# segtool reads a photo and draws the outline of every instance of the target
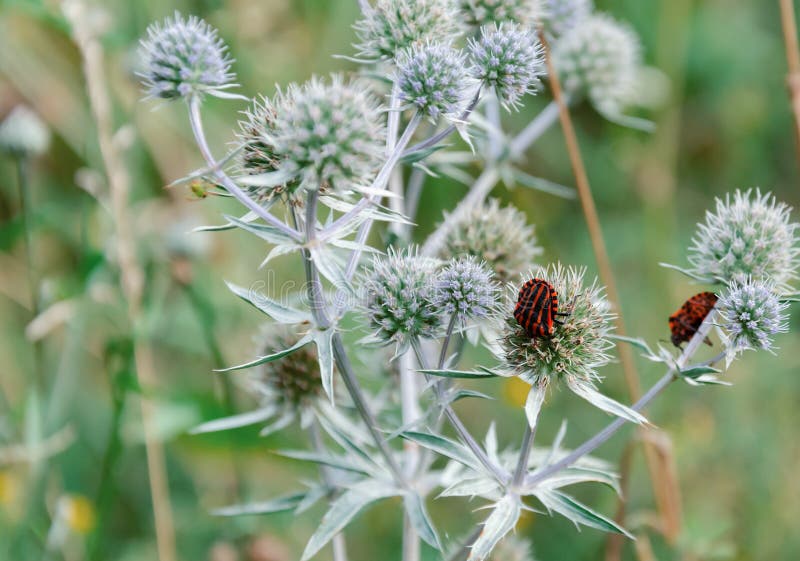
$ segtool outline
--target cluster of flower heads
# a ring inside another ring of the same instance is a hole
[[[194,16],[183,18],[177,11],[171,19],[167,18],[163,25],[155,23],[148,27],[146,37],[141,42],[140,54],[142,61],[143,70],[140,74],[143,79],[149,96],[154,98],[177,99],[207,94],[225,97],[224,90],[236,86],[232,82],[234,78],[231,68],[232,60],[226,53],[227,48],[218,36],[217,31],[202,20]]]
[[[533,226],[528,224],[523,213],[511,205],[502,207],[497,199],[491,199],[485,203],[475,207],[454,224],[449,231],[439,255],[443,259],[447,260],[463,256],[474,256],[478,261],[483,262],[492,270],[499,281],[505,283],[517,279],[520,274],[534,266],[536,258],[542,254],[542,248],[538,245]]]
[[[573,27],[565,32],[555,44],[553,52],[554,65],[558,72],[565,90],[570,96],[586,96],[599,112],[617,116],[635,100],[638,78],[641,66],[641,51],[638,38],[630,27],[617,21],[605,14],[597,13],[581,20]]]
[[[456,0],[378,0],[372,8],[365,11],[363,18],[353,26],[360,41],[357,47],[360,56],[370,60],[393,60],[400,52],[428,41],[436,41],[448,43],[456,39],[463,31],[461,20]]]
[[[557,40],[566,33],[578,25],[592,14],[594,6],[592,0],[543,0],[543,15],[542,22],[545,30],[551,40]]]
[[[461,9],[466,18],[467,23],[475,27],[479,27],[490,24],[498,24],[508,22],[532,26],[536,26],[543,16],[542,9],[542,2],[538,0],[460,0]]]
[[[540,85],[540,77],[546,74],[542,48],[533,29],[512,23],[502,23],[482,27],[479,36],[468,41],[468,48],[473,64],[474,77],[487,88],[493,90],[502,104],[513,107],[517,107],[522,96],[528,93],[535,93]]]
[[[401,346],[416,338],[432,338],[441,334],[444,323],[453,317],[462,324],[473,319],[493,318],[497,310],[499,287],[494,281],[493,274],[485,265],[472,258],[457,259],[444,266],[440,260],[418,255],[415,249],[400,251],[390,249],[386,257],[376,257],[363,283],[365,310],[369,327],[374,331],[374,340],[384,343],[398,342]]]

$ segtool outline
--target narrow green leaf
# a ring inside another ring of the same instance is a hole
[[[276,414],[276,408],[270,406],[260,409],[209,421],[198,426],[190,430],[190,434],[198,434],[214,432],[249,426],[257,423],[266,421]]]
[[[680,371],[680,374],[685,377],[696,379],[706,374],[717,374],[723,371],[707,365],[699,365],[697,366],[693,366]]]
[[[678,266],[667,263],[661,262],[660,261],[659,266],[669,269],[677,271],[693,279],[704,283],[713,284],[715,281],[712,279],[702,277],[688,270],[682,268]]]
[[[334,402],[333,367],[334,363],[332,339],[335,332],[333,328],[322,331],[315,330],[313,333],[313,338],[316,344],[322,384],[325,392],[333,405]]]
[[[295,240],[282,231],[274,227],[263,223],[249,222],[244,221],[236,217],[229,215],[224,215],[224,218],[240,229],[252,234],[269,243],[274,244],[289,244],[296,243]]]
[[[600,514],[566,494],[559,491],[543,491],[536,494],[537,498],[549,509],[561,514],[575,523],[607,532],[622,534],[632,539],[636,539],[626,530],[617,524],[612,520]]]
[[[250,368],[280,359],[288,355],[304,346],[310,342],[312,338],[309,336],[303,336],[296,344],[289,348],[272,354],[260,357],[252,361],[223,369],[215,370],[215,372],[226,372]]]
[[[482,470],[479,463],[472,453],[465,447],[458,443],[447,438],[427,433],[412,431],[404,431],[399,437],[415,442],[440,454],[479,471]]]
[[[470,551],[468,561],[484,561],[490,554],[499,541],[515,527],[521,513],[521,503],[518,497],[511,495],[506,495],[496,503],[492,512],[485,522],[478,538],[474,543]]]
[[[255,289],[246,289],[229,282],[225,283],[234,294],[255,307],[279,323],[286,324],[293,324],[306,323],[311,321],[311,317],[310,313],[298,310],[279,303],[267,297],[259,292]]]
[[[484,372],[449,370],[427,369],[420,369],[419,372],[429,375],[449,378],[472,379],[478,379],[493,378],[497,376],[489,371]]]
[[[424,501],[420,495],[415,492],[407,492],[404,496],[404,506],[410,522],[421,538],[427,543],[441,552],[442,546],[438,534],[432,523],[425,507]]]
[[[643,339],[630,337],[619,335],[610,335],[610,338],[621,342],[625,342],[634,346],[641,350],[647,354],[652,355],[653,353],[649,346]]]
[[[643,415],[603,394],[593,387],[591,384],[568,378],[567,384],[571,391],[596,407],[600,409],[634,423],[641,424],[649,422]]]
[[[269,501],[249,503],[230,506],[212,510],[212,514],[219,516],[231,516],[251,514],[264,514],[281,512],[293,509],[304,500],[306,496],[306,492],[299,492],[279,497]]]
[[[332,467],[365,475],[368,475],[362,468],[342,458],[331,455],[302,450],[276,450],[274,453],[284,457],[304,461],[308,461]]]

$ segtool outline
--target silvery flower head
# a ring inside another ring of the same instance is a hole
[[[750,349],[762,349],[771,350],[773,346],[773,336],[788,330],[786,310],[789,304],[780,301],[779,297],[775,291],[775,285],[768,281],[748,279],[742,282],[734,281],[721,296],[717,305],[722,321],[722,325],[729,337],[729,343],[734,352]]]
[[[21,105],[14,108],[0,124],[0,151],[15,157],[25,157],[39,155],[47,150],[50,140],[50,131],[37,114],[27,107]]]
[[[478,262],[474,257],[468,256],[457,259],[447,264],[438,275],[435,284],[435,303],[447,319],[451,318],[462,323],[472,319],[484,319],[494,315],[497,309],[500,290],[499,286],[494,280],[493,272],[483,263]]]
[[[208,94],[220,97],[226,97],[225,90],[235,86],[232,82],[234,75],[230,70],[232,62],[227,53],[227,48],[218,36],[217,31],[202,20],[194,16],[185,18],[176,12],[172,18],[167,18],[162,24],[154,23],[148,27],[146,37],[140,41],[140,54],[143,64],[143,70],[140,74],[149,97],[169,99],[188,98]]]
[[[592,0],[544,0],[544,14],[542,23],[547,34],[552,40],[556,40],[590,16],[594,8]]]
[[[413,107],[435,120],[442,115],[455,116],[463,111],[473,83],[468,73],[464,53],[444,43],[428,42],[402,52],[397,59],[397,72],[396,81],[400,91],[400,97],[408,106]]]
[[[271,398],[278,405],[296,410],[308,406],[311,401],[322,394],[322,382],[315,344],[307,344],[280,359],[262,364],[255,373],[254,386],[260,393]],[[292,347],[299,341],[299,337],[284,325],[269,325],[262,332],[261,350],[265,356]]]
[[[635,101],[637,79],[641,66],[641,51],[638,38],[631,28],[604,14],[595,14],[581,21],[574,27],[566,32],[554,46],[553,51],[554,64],[566,92],[573,96],[586,96],[596,109],[602,113],[620,114],[625,107]]]
[[[462,10],[466,17],[467,22],[472,26],[479,27],[489,24],[498,24],[506,22],[535,26],[542,16],[542,2],[538,0],[460,0]]]
[[[777,201],[770,193],[762,194],[759,189],[743,191],[738,190],[731,196],[727,195],[724,200],[717,198],[715,212],[707,211],[704,223],[698,225],[690,252],[689,260],[694,274],[723,283],[742,282],[749,278],[756,280],[772,280],[780,290],[786,290],[790,281],[795,278],[798,266],[797,223],[791,222],[790,207]]]
[[[341,75],[334,75],[328,83],[316,77],[301,85],[292,84],[285,90],[277,93],[273,102],[274,116],[270,128],[265,128],[261,135],[278,161],[278,170],[283,181],[296,180],[306,189],[331,188],[341,191],[351,190],[369,184],[382,163],[385,134],[381,108],[367,86],[360,81],[346,82]]]
[[[360,55],[371,60],[393,60],[400,52],[422,43],[433,40],[448,42],[455,40],[462,33],[461,16],[458,11],[456,0],[378,0],[372,8],[365,13],[363,18],[354,25],[355,30],[360,42],[357,46]]]
[[[417,255],[416,249],[409,249],[398,252],[391,248],[386,256],[374,258],[370,272],[365,277],[363,288],[365,295],[365,310],[370,328],[374,330],[376,339],[385,343],[396,342],[404,344],[417,337],[432,337],[439,331],[441,323],[441,311],[436,304],[436,274],[439,268],[439,261]]]
[[[502,343],[507,370],[533,385],[546,384],[564,379],[591,382],[598,379],[597,371],[611,361],[610,351],[614,345],[610,337],[613,328],[612,321],[614,317],[603,290],[594,279],[591,284],[584,284],[585,269],[566,268],[559,264],[533,271],[528,278],[543,279],[551,285],[558,297],[559,310],[569,315],[561,316],[562,325],[555,325],[550,337],[531,337],[514,317],[507,318]],[[518,287],[511,287],[511,309],[516,302]]]
[[[500,282],[505,283],[517,278],[521,273],[534,266],[534,261],[542,252],[534,232],[534,227],[527,223],[525,215],[512,205],[501,207],[498,199],[491,199],[487,202],[475,207],[458,220],[449,231],[438,257],[447,260],[462,256],[474,256],[478,261],[486,263],[494,272],[496,277]]]
[[[278,172],[283,161],[281,155],[277,153],[270,139],[274,136],[274,127],[277,114],[271,100],[262,96],[253,100],[250,108],[244,112],[244,119],[239,122],[239,131],[237,135],[241,149],[239,162],[239,170],[245,175],[258,175]],[[291,179],[267,185],[249,185],[245,187],[250,197],[261,204],[269,204],[277,198],[284,198],[291,203],[299,203],[298,193],[300,185],[299,181]]]
[[[539,79],[545,72],[545,67],[542,48],[534,30],[512,23],[494,24],[482,27],[478,38],[469,39],[468,48],[473,66],[473,76],[486,87],[493,90],[502,104],[507,107],[518,108],[520,98],[527,93],[535,93],[541,84]]]

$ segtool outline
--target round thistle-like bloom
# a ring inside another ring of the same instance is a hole
[[[771,350],[773,346],[772,336],[788,330],[786,310],[788,304],[780,301],[773,284],[768,281],[753,280],[748,278],[742,283],[734,281],[720,297],[717,307],[723,320],[722,324],[730,337],[730,344],[735,352],[750,349],[762,349]]]
[[[778,201],[769,193],[762,195],[760,189],[743,191],[737,190],[732,197],[728,194],[724,200],[717,198],[715,212],[707,211],[704,224],[699,224],[693,240],[689,258],[693,273],[723,283],[742,282],[751,277],[755,280],[772,280],[780,290],[788,290],[788,282],[795,278],[798,266],[797,231],[798,224],[791,222],[790,207]]]
[[[543,386],[567,376],[567,381],[590,382],[598,379],[597,371],[612,359],[608,352],[614,345],[611,339],[613,314],[601,288],[595,279],[589,286],[584,284],[585,269],[565,268],[559,264],[536,270],[530,277],[542,279],[548,282],[558,295],[559,311],[569,314],[560,318],[564,325],[555,325],[551,337],[531,337],[513,316],[507,319],[501,344],[507,371],[535,386]],[[517,302],[517,287],[511,287],[513,291],[513,302]]]
[[[450,263],[440,272],[436,280],[435,305],[448,317],[453,317],[457,320],[463,322],[470,319],[477,319],[486,318],[494,314],[497,308],[500,289],[498,284],[493,280],[493,272],[483,263],[479,263],[472,255],[454,260]]]
[[[241,146],[241,152],[239,162],[239,170],[246,175],[259,175],[278,171],[282,162],[281,156],[275,152],[275,148],[270,139],[273,138],[276,115],[276,111],[272,103],[268,98],[262,96],[253,100],[251,107],[244,112],[244,119],[238,122],[240,129],[237,136]],[[300,202],[297,196],[300,185],[297,180],[289,180],[275,185],[271,184],[267,186],[257,185],[250,185],[245,188],[251,198],[260,204],[269,204],[277,198],[283,197],[292,202]]]
[[[488,24],[508,22],[534,26],[542,16],[542,4],[540,0],[460,0],[461,8],[469,24],[476,27],[480,27]]]
[[[281,408],[296,410],[309,405],[312,400],[321,395],[323,389],[316,348],[312,342],[277,360],[265,363],[258,368],[252,380],[255,389]],[[262,348],[263,354],[268,355],[292,347],[299,341],[299,337],[285,326],[269,325],[265,333]]]
[[[440,310],[435,300],[436,294],[436,274],[440,263],[436,260],[419,256],[414,249],[397,252],[390,248],[386,257],[375,257],[372,268],[364,280],[365,302],[366,313],[370,327],[375,330],[375,336],[377,340],[387,343],[394,341],[404,343],[415,337],[433,337],[438,331],[441,324]]]
[[[502,284],[517,278],[519,274],[534,266],[534,261],[543,251],[538,245],[533,226],[527,224],[525,215],[512,205],[501,207],[498,199],[491,199],[487,202],[472,209],[450,229],[439,257],[445,260],[468,255],[474,256],[478,261],[486,263],[494,272],[496,277]]]
[[[332,188],[338,190],[348,190],[369,184],[382,162],[385,133],[380,107],[367,86],[359,81],[346,83],[340,75],[334,75],[329,84],[315,77],[302,85],[292,84],[284,91],[277,93],[273,102],[274,119],[264,119],[263,130],[259,131],[270,159],[269,164],[275,163],[284,181],[297,181],[305,189]]]
[[[468,46],[472,61],[474,77],[488,88],[493,89],[504,106],[517,108],[521,97],[527,93],[535,93],[540,85],[540,78],[545,72],[543,50],[534,31],[529,28],[525,28],[513,23],[498,24],[482,27],[479,38],[469,39]]]
[[[461,17],[455,0],[378,0],[373,7],[364,14],[364,18],[353,25],[360,42],[357,47],[361,56],[374,60],[390,60],[395,58],[398,53],[415,45],[432,40],[448,42],[453,40],[462,33]]]
[[[414,46],[398,55],[397,62],[398,69],[396,79],[400,92],[401,99],[411,106],[428,115],[434,120],[441,115],[456,115],[462,111],[473,80],[469,79],[464,53],[445,44],[429,42],[423,45]]]
[[[162,24],[154,23],[147,28],[147,37],[140,41],[140,54],[143,64],[143,70],[140,74],[146,87],[148,96],[169,99],[175,99],[201,95],[206,93],[220,97],[226,96],[223,90],[236,86],[232,82],[234,76],[230,69],[232,61],[226,52],[227,48],[218,36],[217,31],[202,20],[194,16],[185,19],[176,11],[172,19],[168,18]]]
[[[36,113],[27,107],[21,105],[14,108],[0,124],[0,151],[16,157],[25,157],[39,155],[47,150],[50,140],[50,134],[49,130]]]
[[[542,23],[549,37],[556,40],[590,16],[594,8],[592,0],[544,0]]]
[[[638,38],[631,28],[604,14],[595,14],[583,20],[564,34],[554,47],[553,54],[555,68],[558,72],[565,90],[572,96],[585,95],[598,111],[617,115],[634,100],[636,92],[637,78],[641,65],[641,52]]]

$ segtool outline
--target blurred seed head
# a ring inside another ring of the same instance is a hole
[[[797,230],[798,224],[791,221],[791,207],[778,202],[770,192],[762,195],[759,189],[743,191],[738,190],[731,196],[727,194],[724,200],[717,198],[715,212],[707,211],[704,223],[699,224],[693,240],[689,258],[694,273],[703,277],[709,277],[721,283],[742,282],[749,278],[756,280],[772,280],[780,290],[788,290],[788,283],[796,278],[798,265]]]
[[[563,35],[578,25],[584,20],[590,16],[594,8],[592,0],[543,0],[544,4],[543,11],[543,25],[546,32],[552,40],[557,40]]]
[[[392,60],[402,51],[424,42],[434,40],[446,43],[452,41],[462,33],[461,17],[456,0],[378,0],[375,5],[353,26],[361,43],[356,45],[360,56],[373,60]]]
[[[722,324],[730,339],[730,344],[736,352],[749,349],[763,349],[770,350],[774,347],[772,337],[777,334],[788,331],[787,303],[781,302],[775,290],[775,285],[768,281],[748,279],[742,282],[734,281],[720,297],[717,307],[722,318]]]
[[[40,155],[46,151],[50,142],[50,131],[34,111],[22,104],[14,108],[0,124],[0,152],[16,157],[28,157]]]
[[[552,338],[531,338],[510,313],[506,321],[502,342],[506,369],[532,385],[557,381],[566,375],[589,383],[599,378],[597,371],[611,360],[609,352],[614,345],[610,337],[614,315],[604,294],[596,279],[590,284],[584,284],[585,270],[556,264],[532,272],[522,282],[530,278],[541,278],[550,283],[558,294],[559,310],[571,314],[560,318],[564,325],[554,326]],[[509,309],[513,309],[518,295],[518,286],[509,286]]]
[[[282,407],[297,411],[309,405],[310,401],[320,395],[323,390],[316,347],[312,342],[278,360],[265,363],[258,368],[252,381],[254,388],[265,397]],[[288,327],[281,325],[271,324],[262,331],[261,353],[265,355],[293,347],[301,338]]]
[[[563,35],[553,48],[554,65],[560,76],[565,90],[572,96],[586,96],[596,109],[602,113],[619,114],[627,106],[635,101],[637,78],[641,65],[641,52],[638,38],[632,29],[607,15],[598,13],[584,19]]]
[[[541,84],[540,77],[546,72],[542,48],[534,30],[511,23],[490,24],[481,28],[479,37],[468,40],[468,48],[473,66],[473,76],[486,87],[494,90],[498,98],[504,106],[518,108],[521,97],[528,93],[536,93]]]
[[[457,259],[447,264],[436,279],[435,304],[447,319],[455,315],[458,321],[463,322],[472,319],[482,319],[494,315],[497,310],[500,287],[494,280],[494,274],[484,263],[480,263],[472,256],[465,256]]]
[[[479,27],[493,23],[498,24],[506,22],[527,25],[535,27],[542,16],[542,0],[460,0],[461,9],[465,16],[467,23],[472,26]]]
[[[479,262],[483,262],[494,271],[496,277],[502,284],[514,280],[523,272],[534,266],[534,261],[543,251],[538,245],[533,226],[527,224],[525,215],[512,205],[502,207],[496,198],[474,208],[452,226],[448,234],[439,256],[445,260],[465,256],[474,256]]]
[[[439,267],[439,260],[419,256],[415,248],[397,251],[391,248],[385,257],[376,257],[373,261],[371,269],[364,280],[365,308],[370,328],[374,330],[377,339],[386,343],[395,342],[404,343],[415,337],[433,337],[439,330],[441,323],[440,311],[435,300],[436,294],[436,274]]]
[[[416,45],[398,55],[397,62],[398,69],[396,79],[400,92],[400,98],[409,105],[426,114],[434,120],[442,116],[456,116],[464,109],[473,83],[469,76],[464,53],[446,44],[437,42],[428,42],[421,45]]]
[[[279,91],[273,100],[274,120],[265,119],[259,134],[279,167],[289,177],[296,178],[305,189],[332,188],[340,191],[352,189],[369,184],[382,163],[385,135],[380,106],[367,85],[361,81],[346,82],[341,75],[333,75],[328,83],[316,77],[301,85],[292,84],[284,91]]]
[[[227,48],[215,29],[199,18],[192,16],[185,18],[176,11],[174,16],[161,23],[150,24],[146,37],[140,41],[140,55],[143,61],[143,70],[140,74],[149,97],[171,99],[187,98],[207,94],[225,97],[224,90],[233,87],[234,74],[230,70],[232,60],[227,53]]]

